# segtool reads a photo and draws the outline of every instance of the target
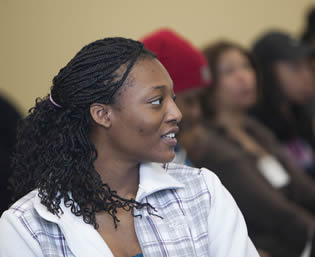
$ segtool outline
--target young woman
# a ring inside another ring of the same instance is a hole
[[[257,119],[258,119],[271,130],[282,144],[289,157],[293,160],[312,177],[315,178],[315,142],[314,131],[312,123],[312,117],[308,109],[308,105],[314,96],[315,90],[315,82],[310,63],[311,49],[303,45],[286,34],[281,32],[270,32],[261,36],[255,43],[253,49],[254,56],[259,66],[260,72],[261,85],[260,96],[255,107],[253,112]]]
[[[175,103],[172,81],[165,69],[152,53],[146,50],[142,43],[125,38],[105,38],[85,46],[59,73],[54,79],[50,95],[38,101],[20,127],[14,162],[17,195],[22,197],[0,218],[0,256],[77,256],[113,256],[118,257],[143,256],[210,256],[218,257],[235,256],[259,256],[248,237],[245,222],[234,200],[212,173],[204,169],[195,169],[184,166],[165,164],[174,158],[178,125],[182,116]]]
[[[315,184],[287,159],[280,146],[268,130],[254,120],[248,117],[247,112],[255,103],[257,98],[257,87],[255,66],[247,52],[237,45],[227,42],[219,42],[208,47],[204,51],[212,71],[212,86],[203,95],[203,107],[207,120],[204,126],[198,126],[187,136],[184,145],[193,163],[198,166],[204,166],[214,171],[235,198],[248,224],[249,233],[257,247],[267,251],[272,257],[298,257],[304,251],[309,251],[304,245],[311,240],[310,235],[315,225]],[[314,250],[311,256],[315,256]]]

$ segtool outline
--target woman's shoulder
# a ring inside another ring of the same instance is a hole
[[[6,211],[2,215],[0,219],[0,229],[3,233],[0,237],[0,245],[2,253],[13,252],[18,252],[19,255],[23,254],[20,249],[12,249],[12,244],[13,240],[19,244],[22,250],[27,244],[28,251],[31,251],[34,255],[34,251],[40,253],[39,246],[36,241],[38,241],[38,232],[42,226],[42,222],[40,217],[35,209],[35,199],[37,195],[37,190],[34,190],[21,198],[16,202]],[[25,256],[31,256],[31,252],[24,252]]]
[[[72,256],[70,253],[67,242],[66,242],[62,231],[55,222],[51,222],[49,212],[53,217],[54,215],[47,210],[46,206],[40,203],[40,198],[36,189],[23,197],[16,202],[6,211],[5,211],[0,219],[0,231],[4,232],[0,234],[0,256],[50,256],[65,256],[64,253],[69,254],[66,256]],[[16,244],[20,247],[15,248]]]
[[[8,210],[3,213],[10,216],[13,216],[19,219],[22,216],[28,215],[35,212],[35,207],[34,209],[35,203],[35,199],[37,196],[38,192],[37,190],[33,190],[15,202]]]
[[[44,228],[48,229],[47,228],[52,226],[54,222],[49,222],[55,220],[50,220],[50,215],[55,219],[57,219],[56,215],[54,215],[48,211],[46,207],[42,204],[39,196],[38,195],[38,190],[33,190],[21,198],[17,201],[6,211],[2,215],[0,220],[1,222],[0,226],[4,224],[10,224],[10,226],[14,226],[18,230],[25,229],[31,234],[35,233],[35,231],[40,231]]]
[[[39,233],[37,233],[39,228],[38,215],[34,207],[34,200],[36,196],[37,192],[36,191],[32,191],[20,199],[16,202],[6,211],[2,215],[0,219],[0,256],[41,256],[42,253],[38,239]]]

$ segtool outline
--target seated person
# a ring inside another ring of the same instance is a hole
[[[248,53],[242,48],[232,43],[226,42],[219,42],[203,50],[206,56],[212,72],[212,84],[203,95],[202,104],[206,119],[205,124],[195,127],[190,133],[182,134],[179,140],[186,150],[194,165],[208,168],[214,171],[234,197],[243,213],[249,229],[249,234],[257,248],[261,248],[267,251],[273,257],[299,257],[303,251],[307,252],[309,248],[305,246],[307,242],[311,242],[313,249],[311,256],[315,256],[315,240],[311,237],[315,224],[315,184],[293,163],[288,159],[283,150],[270,131],[247,115],[248,109],[256,102],[257,94],[257,83],[255,67]]]
[[[261,36],[255,43],[253,49],[253,54],[259,66],[260,72],[260,96],[253,108],[252,114],[261,122],[270,129],[281,143],[287,155],[309,175],[315,179],[315,136],[313,128],[312,116],[308,108],[314,96],[315,90],[315,82],[310,63],[310,58],[312,54],[313,50],[302,44],[285,33],[279,32],[271,32]]]

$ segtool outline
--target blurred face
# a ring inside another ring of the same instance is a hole
[[[117,99],[119,108],[113,107],[111,118],[112,124],[110,130],[110,139],[113,147],[125,159],[138,162],[148,161],[159,162],[167,162],[172,160],[175,155],[174,148],[177,142],[175,135],[178,133],[178,125],[182,116],[174,101],[173,83],[167,71],[157,59],[145,59],[136,63],[128,77],[129,83],[122,88]]]
[[[200,100],[200,95],[203,89],[199,88],[194,88],[177,94],[176,101],[176,103],[183,115],[183,119],[180,124],[181,130],[191,129],[194,125],[200,122],[202,113],[201,111]]]
[[[224,52],[219,59],[217,70],[218,74],[217,87],[214,95],[216,107],[225,110],[246,110],[255,103],[256,99],[256,75],[247,57],[237,49],[229,49]],[[208,100],[213,102],[213,99]]]
[[[282,91],[290,103],[291,102],[301,104],[305,104],[311,99],[315,92],[314,89],[314,79],[311,68],[310,63],[306,60],[297,60],[293,61],[279,61],[274,64],[274,68],[276,76],[278,80]]]

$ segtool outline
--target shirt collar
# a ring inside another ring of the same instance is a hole
[[[163,164],[157,163],[142,163],[140,166],[140,174],[139,172],[140,180],[139,187],[136,198],[137,201],[141,202],[142,199],[156,192],[163,190],[170,189],[183,188],[184,184],[181,183],[167,173],[165,167],[164,169]]]

